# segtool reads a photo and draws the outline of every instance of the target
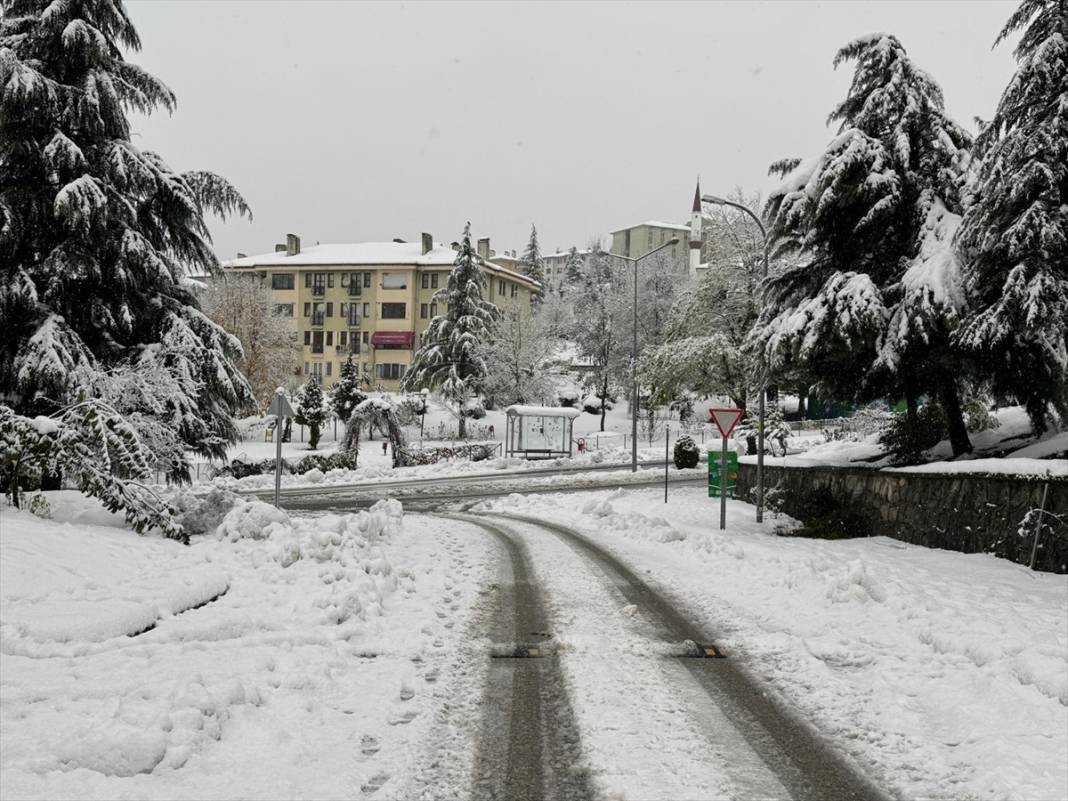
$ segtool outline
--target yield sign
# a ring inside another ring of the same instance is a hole
[[[710,408],[709,411],[713,421],[724,438],[728,437],[733,429],[744,414],[744,410],[735,408]]]

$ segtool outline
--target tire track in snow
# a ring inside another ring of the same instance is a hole
[[[846,758],[831,749],[811,726],[772,700],[735,660],[727,659],[679,659],[688,673],[714,703],[716,709],[697,712],[705,717],[705,734],[713,751],[723,746],[724,734],[734,729],[763,764],[747,764],[743,754],[732,748],[726,770],[743,798],[776,796],[763,774],[770,770],[795,801],[857,801],[888,798]],[[610,553],[572,529],[534,517],[494,512],[493,516],[546,530],[559,538],[599,571],[603,578],[674,643],[689,640],[706,643],[711,641],[667,600],[653,590],[637,574]],[[709,788],[708,798],[724,798],[722,789]]]
[[[585,768],[579,762],[581,752],[578,731],[558,663],[552,658],[489,659],[487,687],[482,701],[483,715],[480,742],[476,757],[472,797],[476,799],[522,801],[541,799],[587,799],[591,797]],[[522,541],[501,528],[477,518],[451,514],[441,516],[458,520],[487,531],[503,549],[507,557],[501,565],[491,626],[493,639],[499,644],[542,642],[548,630],[544,607],[531,578],[529,557]]]

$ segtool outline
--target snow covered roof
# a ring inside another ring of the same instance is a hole
[[[555,417],[564,417],[577,418],[581,413],[580,409],[573,407],[547,407],[516,405],[508,406],[504,411],[507,416],[532,416]]]
[[[660,228],[682,231],[690,231],[690,226],[686,224],[671,223],[651,220],[623,227],[609,232],[613,234],[619,232],[643,226],[649,227]]]
[[[307,267],[384,266],[452,266],[456,258],[456,252],[450,245],[435,243],[433,249],[423,255],[421,243],[377,242],[316,245],[304,248],[296,255],[290,256],[281,251],[229,260],[222,263],[223,268]],[[493,273],[500,273],[534,288],[541,288],[539,284],[523,274],[507,269],[493,262],[480,259],[481,263]]]
[[[367,265],[453,265],[457,253],[447,244],[435,243],[433,249],[423,255],[420,242],[403,243],[393,242],[364,242],[364,243],[316,245],[302,248],[300,252],[292,256],[283,251],[234,259],[223,263],[224,267],[245,268],[284,266]]]

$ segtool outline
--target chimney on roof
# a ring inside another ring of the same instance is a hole
[[[243,252],[237,252],[236,258],[246,258],[247,254]]]
[[[451,244],[451,248],[455,251],[459,251],[460,250],[460,246],[459,242],[455,241],[454,240]]]
[[[487,261],[490,257],[490,237],[484,237],[477,240],[477,253],[480,258]]]
[[[401,238],[393,238],[393,243],[402,244],[406,243],[404,242],[406,241]]]
[[[284,243],[280,243],[275,245],[275,253],[282,252],[287,252],[287,245]]]
[[[433,239],[430,233],[423,232],[421,235],[421,251],[424,256],[433,249]]]
[[[294,234],[287,233],[286,238],[286,250],[287,256],[294,256],[300,254],[300,237]]]

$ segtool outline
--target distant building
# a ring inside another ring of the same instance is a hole
[[[547,284],[553,288],[563,287],[567,282],[566,274],[570,251],[557,251],[549,254],[543,254],[544,276]],[[594,251],[588,249],[576,251],[584,270],[587,266]]]
[[[701,263],[702,235],[702,212],[699,183],[696,187],[691,211],[689,224],[652,221],[648,221],[611,232],[612,242],[609,252],[614,254],[632,257],[639,257],[674,238],[679,239],[676,244],[664,251],[674,261],[681,261],[686,255],[688,263],[690,277],[696,277],[697,271],[705,267]]]
[[[432,318],[445,311],[432,296],[445,285],[457,254],[452,246],[434,242],[426,232],[418,244],[401,241],[318,245],[301,250],[299,237],[288,233],[286,245],[278,245],[273,253],[237,258],[222,265],[235,273],[256,274],[269,285],[277,311],[291,319],[301,351],[294,369],[303,375],[318,374],[326,387],[336,381],[341,365],[350,354],[368,379],[383,389],[396,391]],[[489,238],[478,240],[478,261],[487,278],[486,299],[503,308],[511,305],[529,311],[531,294],[540,286],[525,276],[490,259]]]

